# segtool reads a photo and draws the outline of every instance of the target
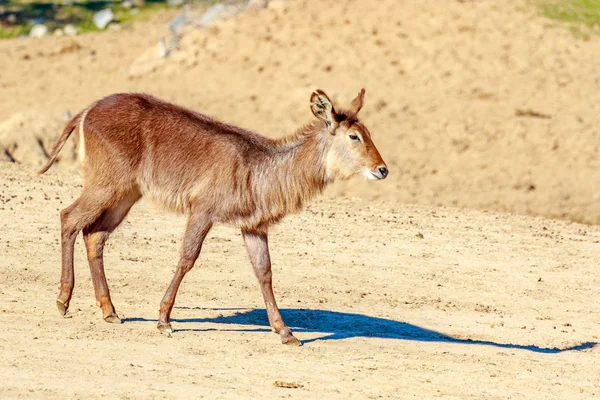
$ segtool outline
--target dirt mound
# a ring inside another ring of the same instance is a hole
[[[44,164],[48,158],[48,154],[51,150],[58,136],[64,127],[65,122],[59,119],[36,113],[30,112],[28,113],[16,113],[8,119],[0,124],[0,160],[4,160],[21,164],[39,166]],[[71,163],[76,159],[75,154],[75,148],[72,141],[71,144],[66,146],[61,155],[60,161],[64,163]]]
[[[313,88],[323,88],[344,106],[363,86],[367,90],[365,106],[361,114],[391,171],[388,180],[367,188],[355,180],[334,186],[332,193],[401,202],[468,207],[532,214],[600,224],[600,184],[598,172],[600,168],[600,90],[600,36],[592,35],[586,42],[577,38],[565,28],[539,16],[530,2],[458,1],[345,0],[326,3],[313,0],[295,0],[185,33],[176,52],[133,77],[127,72],[146,51],[156,51],[156,40],[169,35],[166,22],[134,26],[130,31],[78,37],[79,51],[48,56],[46,49],[56,47],[61,38],[50,38],[42,42],[0,41],[0,57],[6,65],[1,77],[0,122],[14,113],[33,108],[59,115],[66,109],[77,110],[111,92],[145,91],[272,137],[289,134],[311,118],[307,100]]]

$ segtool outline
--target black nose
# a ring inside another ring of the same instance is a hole
[[[387,176],[389,171],[388,170],[386,167],[381,167],[380,166],[379,171],[383,178],[385,178]]]

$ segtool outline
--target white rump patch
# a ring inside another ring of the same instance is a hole
[[[85,150],[84,127],[84,122],[86,117],[88,113],[95,104],[91,106],[83,112],[79,125],[79,140],[78,153],[79,159],[82,165],[84,164],[85,156]]]

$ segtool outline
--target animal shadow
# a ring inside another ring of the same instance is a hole
[[[361,314],[312,309],[282,309],[281,313],[284,319],[293,331],[325,334],[322,336],[302,341],[303,345],[316,341],[339,340],[353,338],[375,338],[405,340],[424,342],[437,342],[492,346],[500,348],[532,351],[538,353],[560,353],[566,351],[586,350],[596,346],[598,342],[587,342],[574,346],[564,348],[514,344],[483,340],[465,339],[460,339],[435,331],[404,322]],[[270,331],[266,309],[207,308],[191,307],[175,307],[180,309],[214,311],[237,311],[236,313],[209,318],[195,318],[173,319],[177,324],[196,323],[206,323],[239,326],[231,328],[217,329],[221,331]],[[124,322],[145,321],[150,321],[143,318],[131,318]],[[207,329],[193,329],[183,328],[175,331],[204,331]],[[238,328],[245,325],[253,328]]]

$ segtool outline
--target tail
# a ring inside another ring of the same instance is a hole
[[[80,113],[73,118],[72,118],[63,131],[57,142],[55,144],[51,152],[51,154],[47,163],[42,169],[38,171],[39,175],[43,174],[49,170],[56,160],[56,158],[71,134],[76,128],[79,123],[79,120],[82,114]]]

